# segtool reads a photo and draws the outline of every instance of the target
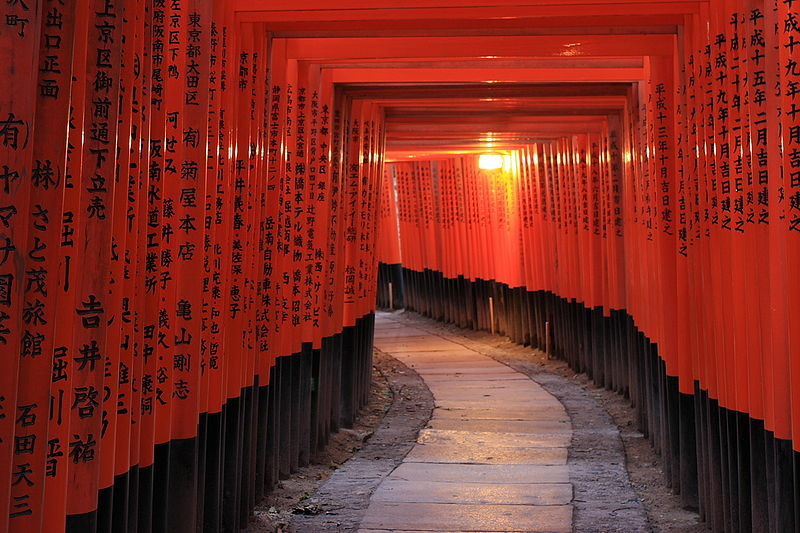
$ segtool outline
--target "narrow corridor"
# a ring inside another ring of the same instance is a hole
[[[715,532],[800,532],[800,218],[800,1],[772,0],[6,0],[0,29],[0,257],[0,533],[238,533],[250,524],[256,507],[288,478],[315,460],[370,402],[375,309],[401,309],[468,330],[492,332],[548,353],[578,375],[626,400],[636,412],[629,427],[651,443],[666,487]],[[529,502],[500,477],[502,488],[446,485],[445,471],[568,470],[575,531],[630,531],[635,498],[584,487],[578,478],[625,480],[624,463],[596,452],[620,433],[580,390],[571,404],[526,360],[520,367],[475,348],[487,358],[382,319],[380,346],[417,367],[438,398],[432,425],[398,472],[422,471],[429,488],[392,478],[376,493],[366,525],[394,529],[393,515],[431,529],[460,527],[442,494],[479,514],[469,528],[502,527],[503,513],[541,515],[537,525],[570,512],[560,492]],[[549,429],[567,420],[572,423],[572,441]],[[373,493],[362,477],[352,492]],[[559,400],[557,408],[525,375]],[[417,432],[424,417],[405,422]]]
[[[430,423],[420,434],[416,445],[397,469],[383,481],[373,495],[362,525],[362,532],[393,531],[572,531],[572,486],[569,482],[567,457],[572,431],[568,415],[559,401],[526,376],[486,356],[456,343],[394,320],[390,314],[378,314],[375,347],[392,355],[420,374],[434,395],[435,407]]]

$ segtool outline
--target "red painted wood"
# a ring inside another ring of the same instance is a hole
[[[8,357],[0,381],[0,504],[7,507],[0,530],[62,531],[67,523],[92,525],[102,489],[136,491],[114,485],[127,474],[154,465],[155,447],[195,438],[203,414],[221,415],[253,383],[266,384],[275,361],[351,327],[375,308],[376,260],[552,293],[609,314],[624,309],[651,342],[684,395],[699,387],[723,408],[748,414],[800,451],[798,286],[792,276],[799,266],[796,95],[796,13],[790,1],[769,5],[756,0],[520,2],[509,0],[454,2],[318,2],[82,1],[78,2],[7,2],[0,28],[0,62],[9,88],[0,99],[0,343]],[[510,167],[497,172],[477,169],[477,156],[491,150],[509,155]],[[249,472],[232,474],[243,502],[248,502],[255,482]],[[246,400],[225,428],[243,427],[254,418]],[[223,463],[233,457],[219,442],[204,442]],[[124,519],[133,529],[138,509],[131,508]],[[242,466],[253,446],[241,444]],[[174,493],[169,501],[195,501]]]

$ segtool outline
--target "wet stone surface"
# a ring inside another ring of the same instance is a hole
[[[397,360],[392,360],[392,372],[386,374],[392,394],[392,403],[382,422],[368,441],[353,457],[333,473],[306,503],[318,513],[311,515],[294,515],[287,530],[299,532],[335,531],[355,531],[363,519],[372,494],[384,478],[394,470],[413,447],[417,435],[430,417],[433,406],[433,399],[430,391],[418,375]]]
[[[566,467],[571,431],[568,415],[561,404],[537,384],[513,369],[456,342],[397,321],[390,315],[378,315],[376,347],[397,358],[420,375],[433,393],[435,405],[430,423],[421,433],[400,467],[383,480],[374,493],[360,526],[362,531],[572,531],[572,489]],[[474,475],[476,469],[482,469],[484,476]],[[446,422],[467,423],[461,427]]]
[[[412,313],[396,313],[396,319],[478,351],[523,373],[539,383],[550,393],[563,403],[571,419],[574,431],[569,457],[570,477],[575,489],[573,532],[655,532],[706,533],[710,530],[695,511],[683,509],[679,497],[669,489],[659,458],[649,443],[636,429],[635,413],[627,400],[614,392],[595,386],[585,374],[576,374],[565,362],[548,358],[543,352],[514,343],[507,338],[480,331],[465,330],[452,325],[445,325]]]
[[[393,385],[399,405],[393,405],[383,423],[361,451],[335,473],[309,501],[321,509],[317,516],[295,516],[289,531],[357,531],[365,533],[416,531],[539,531],[618,532],[685,531],[679,526],[652,527],[641,494],[632,488],[626,465],[625,451],[619,429],[603,406],[606,402],[561,363],[542,360],[541,354],[486,333],[458,330],[409,313],[377,314],[376,348],[406,364],[409,370],[398,374],[405,383]],[[686,524],[692,532],[697,521],[676,508],[672,524]],[[404,403],[403,397],[417,398]]]

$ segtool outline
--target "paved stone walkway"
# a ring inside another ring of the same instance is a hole
[[[421,431],[417,443],[401,464],[378,487],[372,497],[359,531],[367,533],[430,531],[508,532],[512,531],[571,532],[573,487],[569,482],[567,460],[572,431],[569,417],[560,402],[528,377],[471,349],[394,320],[387,314],[379,314],[376,321],[376,348],[385,351],[415,370],[425,381],[435,398],[435,409],[427,428]]]

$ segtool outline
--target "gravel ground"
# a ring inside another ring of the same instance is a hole
[[[412,313],[402,313],[398,318],[463,344],[510,366],[534,379],[564,404],[572,420],[575,434],[569,456],[575,490],[574,532],[665,532],[706,533],[711,531],[696,512],[681,508],[680,498],[668,488],[660,459],[650,444],[636,427],[634,410],[622,396],[594,385],[585,374],[575,374],[564,361],[548,359],[544,352],[516,344],[505,337],[444,325]]]
[[[255,510],[248,532],[283,532],[352,531],[356,529],[366,511],[371,494],[382,480],[398,465],[413,446],[419,432],[430,417],[433,406],[433,397],[419,376],[396,359],[376,350],[373,369],[373,388],[369,404],[360,414],[352,430],[342,430],[333,436],[325,452],[314,458],[311,465],[301,469],[288,480],[282,481]]]
[[[503,337],[444,325],[411,313],[394,313],[393,318],[420,327],[489,356],[531,377],[564,404],[572,420],[574,435],[569,454],[570,476],[575,489],[574,531],[590,533],[617,532],[621,533],[664,532],[704,533],[710,531],[695,512],[682,509],[679,498],[671,493],[660,465],[660,460],[649,443],[636,428],[633,411],[626,400],[617,394],[594,386],[584,374],[575,374],[564,362],[548,359],[543,352],[520,346]],[[378,485],[402,460],[414,444],[417,434],[429,419],[433,406],[432,396],[417,374],[389,355],[376,350],[371,400],[352,430],[344,430],[333,436],[327,450],[314,459],[313,463],[282,482],[257,508],[248,532],[278,532],[355,531],[366,510],[370,496]]]

